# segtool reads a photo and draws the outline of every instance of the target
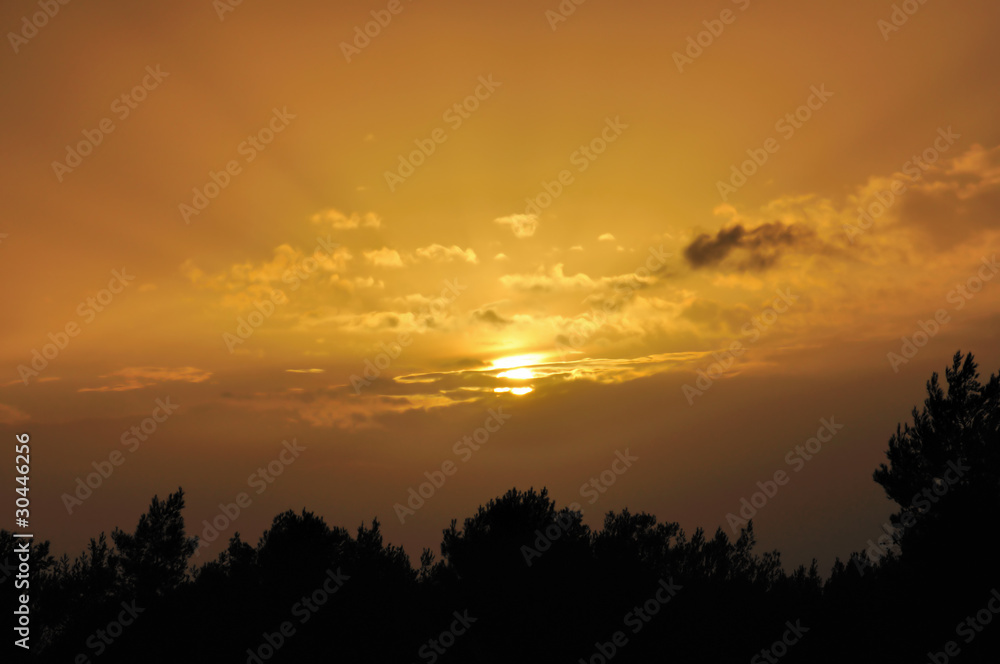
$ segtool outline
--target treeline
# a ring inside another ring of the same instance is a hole
[[[947,391],[933,375],[924,407],[889,440],[887,461],[873,476],[901,509],[893,517],[896,535],[836,563],[825,580],[814,565],[785,572],[778,552],[756,552],[752,523],[733,541],[720,529],[711,537],[700,529],[691,534],[650,514],[608,513],[600,530],[591,531],[577,513],[556,506],[545,490],[510,491],[444,531],[439,556],[425,549],[415,570],[401,548],[384,543],[377,520],[350,533],[307,511],[281,513],[254,546],[235,535],[216,561],[190,567],[197,540],[185,534],[183,491],[153,501],[133,531],[98,536],[76,560],[52,558],[47,542],[32,547],[32,658],[47,662],[296,662],[648,662],[949,662],[995,662],[1000,648],[1000,575],[995,537],[1000,496],[1000,387],[997,375],[981,384],[972,356],[957,355],[946,373]],[[9,532],[0,531],[0,549],[9,571],[16,543]],[[15,595],[11,573],[2,582]]]

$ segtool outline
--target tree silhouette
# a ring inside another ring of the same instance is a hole
[[[959,351],[946,371],[947,393],[940,384],[936,372],[927,384],[927,397],[922,411],[913,410],[913,425],[906,424],[890,439],[887,454],[889,465],[883,464],[874,472],[874,479],[901,508],[891,519],[900,532],[900,548],[921,553],[939,549],[941,543],[963,541],[984,513],[995,514],[1000,503],[1000,378],[994,374],[986,385],[980,384],[976,364],[971,353],[963,359]],[[965,556],[970,554],[967,547],[977,542],[964,542]]]
[[[946,642],[956,640],[956,621],[985,607],[992,589],[1000,587],[995,540],[983,532],[995,522],[1000,497],[1000,381],[996,375],[981,384],[973,356],[957,353],[945,372],[947,392],[935,372],[926,385],[927,395],[923,408],[912,412],[913,422],[900,425],[888,443],[887,464],[881,464],[872,476],[900,509],[890,517],[894,529],[893,542],[879,543],[880,552],[854,554],[855,565],[836,564],[825,590],[824,604],[831,644],[838,629],[848,629],[843,618],[856,606],[875,606],[879,610],[854,615],[849,625],[870,644],[871,661],[927,658],[928,647],[938,653]],[[965,662],[996,648],[996,635],[987,633],[961,649]]]
[[[197,538],[186,538],[182,513],[184,506],[183,490],[179,489],[162,502],[154,495],[147,513],[141,516],[134,533],[128,533],[116,528],[111,536],[117,551],[111,558],[111,565],[121,570],[120,582],[124,584],[126,593],[130,593],[140,601],[148,601],[151,597],[166,594],[178,587],[186,577],[189,559],[197,548]]]

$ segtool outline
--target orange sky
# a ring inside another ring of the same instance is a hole
[[[507,489],[548,486],[558,503],[582,502],[588,524],[622,506],[714,530],[801,445],[831,416],[845,425],[754,518],[759,540],[797,564],[817,555],[825,567],[876,537],[891,508],[870,478],[897,423],[923,400],[923,382],[959,349],[975,352],[986,374],[1000,365],[995,333],[1000,301],[992,267],[1000,206],[1000,47],[995,38],[1000,6],[984,0],[926,4],[892,31],[892,2],[586,2],[558,21],[553,2],[243,3],[222,13],[208,0],[183,5],[70,2],[35,31],[24,26],[39,6],[18,0],[0,9],[9,49],[3,57],[4,207],[0,238],[5,324],[0,327],[0,432],[32,434],[35,532],[72,552],[100,530],[133,523],[153,495],[185,487],[191,530],[244,490],[254,499],[232,528],[254,540],[277,511],[305,506],[348,528],[377,515],[389,539],[416,555],[424,545],[437,549],[441,529]],[[61,496],[117,450],[125,461],[70,515]],[[401,525],[392,507],[450,460],[457,471]],[[259,495],[247,485],[293,438],[306,449]],[[579,489],[627,450],[638,459],[590,505]],[[179,406],[139,445],[121,440],[167,398]],[[510,416],[478,450],[456,445],[500,408]],[[937,314],[933,337],[907,362],[890,356]],[[348,48],[373,13],[387,25]]]

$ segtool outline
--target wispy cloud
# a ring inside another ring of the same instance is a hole
[[[17,424],[29,420],[30,416],[28,414],[16,407],[0,403],[0,424],[9,425]]]
[[[538,219],[536,215],[532,214],[515,214],[495,219],[494,223],[510,227],[515,237],[520,239],[530,237],[534,235],[538,227]]]
[[[212,376],[212,372],[192,367],[169,368],[163,367],[129,367],[99,377],[103,379],[111,379],[109,384],[96,387],[80,388],[77,392],[118,392],[139,389],[166,382],[176,382],[199,383],[206,381]]]
[[[426,247],[416,249],[417,256],[428,260],[444,262],[450,262],[456,260],[464,261],[470,263],[478,263],[478,259],[475,252],[471,248],[463,250],[458,245],[453,245],[449,247],[439,244],[433,244]]]
[[[381,218],[376,214],[372,212],[368,212],[363,215],[354,212],[350,217],[335,209],[331,208],[312,215],[310,219],[314,224],[321,225],[328,225],[336,230],[343,230],[356,229],[360,227],[373,228],[377,229],[381,227]]]

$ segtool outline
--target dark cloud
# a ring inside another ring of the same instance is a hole
[[[478,310],[473,312],[473,315],[476,320],[482,322],[498,327],[504,327],[511,324],[513,321],[504,318],[492,309],[488,309],[484,310]]]
[[[682,311],[681,316],[698,324],[700,328],[707,329],[717,333],[737,333],[750,318],[751,314],[750,307],[741,303],[733,306],[723,305],[715,301],[704,299],[697,299]]]
[[[689,264],[696,269],[720,263],[736,250],[745,250],[746,254],[739,264],[739,269],[761,271],[773,266],[779,258],[783,249],[794,248],[812,241],[815,236],[813,231],[797,223],[786,225],[778,220],[752,229],[747,229],[741,224],[719,230],[715,235],[702,234],[695,238],[684,250],[684,255]]]

